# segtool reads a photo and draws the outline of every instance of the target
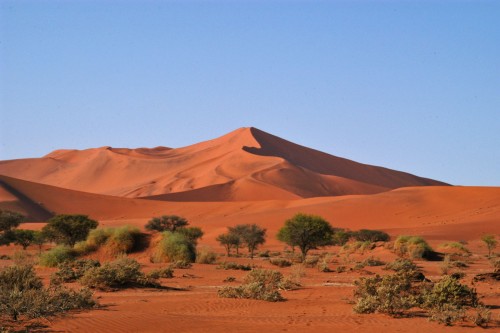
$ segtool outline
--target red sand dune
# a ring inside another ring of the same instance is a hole
[[[219,138],[177,149],[161,147],[150,149],[119,149],[108,147],[83,150],[57,150],[41,158],[0,161],[0,174],[50,185],[87,192],[127,197],[149,197],[153,199],[175,201],[239,201],[277,199],[291,199],[354,194],[373,194],[405,186],[447,185],[440,182],[389,169],[363,164],[337,157],[295,144],[254,128],[241,128]]]
[[[205,242],[215,244],[215,236],[224,231],[227,226],[243,223],[256,223],[268,228],[270,244],[278,244],[274,236],[285,220],[298,212],[303,212],[322,215],[336,227],[350,228],[354,230],[362,228],[383,229],[392,234],[412,233],[438,239],[461,240],[475,239],[486,232],[500,233],[500,187],[418,187],[404,188],[377,194],[334,197],[326,197],[292,200],[275,200],[228,202],[173,202],[126,198],[87,193],[1,176],[1,181],[49,211],[56,213],[82,213],[102,221],[105,225],[130,223],[143,226],[150,217],[166,214],[177,214],[187,217],[193,225],[201,226],[206,233]],[[2,209],[10,201],[2,201],[0,205]]]

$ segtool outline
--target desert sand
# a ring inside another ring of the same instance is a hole
[[[142,228],[152,216],[174,214],[186,217],[192,226],[200,226],[205,233],[198,246],[209,246],[222,256],[225,250],[214,239],[229,226],[245,223],[257,223],[267,229],[267,240],[261,250],[283,251],[284,245],[274,237],[286,219],[299,212],[321,215],[335,227],[357,230],[363,228],[384,230],[393,237],[403,234],[422,235],[434,248],[446,241],[466,241],[473,254],[473,262],[466,272],[465,282],[471,282],[473,275],[493,270],[484,255],[488,252],[479,237],[487,233],[500,235],[500,187],[459,187],[393,170],[358,163],[294,144],[254,128],[242,128],[216,139],[177,149],[161,147],[150,149],[119,149],[108,147],[84,150],[58,150],[42,158],[0,161],[0,208],[18,211],[30,219],[21,228],[40,229],[52,214],[85,214],[99,221],[101,226],[135,225]],[[246,272],[220,270],[214,265],[194,264],[191,269],[176,269],[174,279],[162,279],[163,284],[180,290],[127,289],[119,292],[96,292],[104,308],[42,322],[49,330],[67,332],[318,332],[345,331],[376,332],[470,332],[473,328],[468,324],[445,327],[419,317],[395,319],[381,314],[365,315],[354,314],[351,303],[354,280],[371,272],[381,273],[380,267],[368,267],[363,271],[323,273],[314,268],[304,268],[303,289],[283,292],[288,301],[280,303],[218,298],[216,289],[223,285],[240,283]],[[496,283],[482,282],[475,286],[487,305],[493,305],[493,331],[498,329],[500,290]],[[296,273],[297,267],[277,268],[264,258],[226,258],[221,259],[281,270],[286,275]],[[346,259],[339,246],[317,250],[332,253],[331,269],[344,264],[346,260],[356,260],[358,254]],[[439,262],[418,261],[425,275],[432,279],[439,278]],[[396,255],[382,246],[358,258],[373,256],[387,262],[395,259]],[[131,254],[147,271],[161,265],[149,263],[149,250]],[[19,246],[0,247],[0,253],[13,254]],[[46,281],[54,269],[37,268]],[[222,282],[228,276],[236,277],[236,282]],[[0,265],[8,265],[11,260],[1,260]]]

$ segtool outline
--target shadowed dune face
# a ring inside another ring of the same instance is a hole
[[[0,174],[13,177],[75,190],[133,198],[148,197],[158,200],[187,201],[237,201],[277,199],[285,200],[303,198],[357,194],[372,194],[406,186],[446,185],[440,182],[388,169],[358,163],[297,145],[254,128],[241,128],[219,138],[176,149],[163,147],[130,149],[105,147],[85,150],[57,150],[41,158],[25,159],[0,162]]]

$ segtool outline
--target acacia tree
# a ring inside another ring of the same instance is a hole
[[[179,228],[183,228],[190,224],[188,222],[185,218],[175,215],[164,215],[160,217],[154,217],[146,224],[145,228],[150,231],[160,231],[158,232],[168,231],[175,232]]]
[[[232,254],[230,252],[232,247],[236,247],[236,252],[238,255],[238,251],[240,244],[241,241],[239,236],[233,233],[229,232],[228,233],[222,234],[217,236],[216,240],[226,249],[227,254],[228,258]]]
[[[291,246],[297,246],[301,250],[302,260],[304,260],[309,250],[322,246],[330,245],[332,242],[332,238],[334,231],[331,225],[325,220],[319,216],[318,216],[299,213],[286,221],[284,226],[280,229],[277,235],[277,239]]]
[[[490,234],[482,236],[482,240],[486,245],[488,249],[488,257],[491,257],[491,253],[494,248],[495,248],[497,244],[497,240],[496,240],[494,235]]]
[[[81,241],[86,239],[90,230],[97,228],[98,222],[89,218],[85,215],[73,215],[61,214],[49,219],[47,225],[44,226],[42,230],[47,238],[58,243],[66,244],[70,246],[74,246],[76,242]]]
[[[25,217],[21,214],[14,212],[6,210],[0,210],[0,245],[6,245],[10,244],[13,240],[13,233],[12,229],[18,228],[19,224],[25,221]]]
[[[266,229],[262,228],[255,224],[244,224],[242,225],[238,225],[234,227],[229,227],[229,233],[238,236],[240,242],[246,245],[250,254],[250,256],[253,260],[255,250],[257,249],[259,245],[263,244],[265,241]]]
[[[35,241],[35,231],[31,230],[21,229],[14,229],[13,232],[12,236],[13,236],[12,240],[14,244],[22,246],[24,251],[29,246]]]

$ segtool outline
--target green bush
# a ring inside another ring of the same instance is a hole
[[[279,271],[255,269],[251,271],[246,277],[243,285],[236,287],[231,287],[227,286],[222,288],[217,292],[220,297],[233,298],[241,298],[261,300],[272,302],[283,301],[284,299],[279,292],[283,280],[283,276]]]
[[[433,252],[432,248],[428,244],[424,239],[418,236],[398,236],[394,244],[394,250],[401,255],[405,255],[411,258],[428,258]]]
[[[409,309],[417,304],[416,298],[411,289],[411,280],[409,274],[396,274],[381,276],[378,275],[374,277],[368,278],[363,277],[354,282],[356,287],[354,294],[357,299],[353,310],[358,313],[371,313],[376,312],[385,313],[394,316],[402,315],[404,311]]]
[[[195,262],[196,258],[196,248],[194,244],[190,242],[188,238],[182,234],[166,231],[162,233],[162,238],[158,244],[153,258],[155,262],[174,262],[181,261],[189,263]]]
[[[213,264],[215,263],[217,259],[217,255],[216,253],[212,251],[207,247],[203,247],[197,252],[196,261],[197,263],[204,264]]]
[[[130,253],[137,244],[141,234],[138,228],[127,226],[112,229],[111,235],[110,235],[105,244],[107,251],[114,255]]]
[[[91,247],[98,248],[104,245],[109,238],[113,232],[113,228],[98,228],[90,231],[86,240],[87,245]]]
[[[0,320],[3,321],[9,318],[16,321],[20,319],[31,319],[52,316],[74,309],[86,309],[94,307],[96,303],[92,298],[92,293],[86,289],[76,291],[60,287],[45,289],[41,282],[41,278],[37,277],[32,266],[11,266],[0,271]]]
[[[390,238],[388,234],[384,232],[379,230],[375,230],[361,229],[361,230],[354,232],[351,233],[351,236],[357,241],[364,242],[368,242],[389,241]]]
[[[217,268],[219,269],[230,270],[239,270],[248,271],[252,270],[252,267],[250,265],[246,265],[238,264],[234,262],[222,262],[224,263],[220,263]]]
[[[40,256],[40,260],[39,262],[41,266],[50,267],[55,267],[60,264],[66,261],[69,261],[74,259],[76,255],[76,251],[72,248],[68,246],[64,245],[59,245],[44,253]]]
[[[80,280],[80,283],[85,286],[102,290],[113,290],[121,288],[134,287],[159,287],[159,285],[153,277],[145,275],[140,269],[140,265],[136,260],[125,257],[105,264],[99,267],[93,267],[87,270]]]
[[[283,268],[284,267],[288,267],[292,265],[292,262],[286,259],[280,258],[272,258],[271,260],[270,258],[270,263],[273,265]]]
[[[342,248],[342,250],[347,253],[354,253],[358,252],[363,253],[367,251],[371,250],[375,248],[375,244],[373,242],[367,241],[354,241],[356,242],[352,242],[345,244]]]

